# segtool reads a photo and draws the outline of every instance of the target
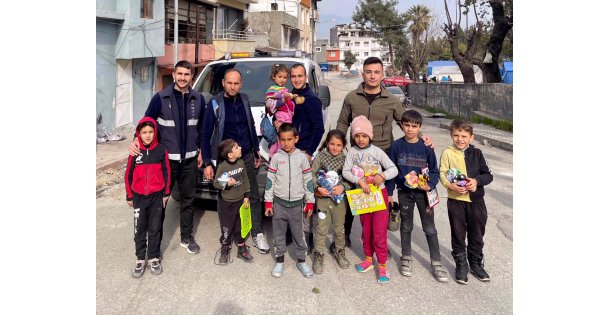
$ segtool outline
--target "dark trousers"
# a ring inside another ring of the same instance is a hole
[[[257,179],[258,169],[255,168],[255,164],[252,152],[246,152],[242,158],[246,168],[250,186],[250,207],[251,211],[252,223],[251,235],[254,236],[259,233],[262,233],[262,226],[263,212],[261,206],[258,182]]]
[[[177,183],[180,199],[180,223],[181,239],[187,239],[192,236],[193,228],[193,222],[194,208],[192,204],[193,203],[196,187],[197,158],[194,157],[189,159],[178,161],[170,160],[171,174],[171,191]],[[163,220],[164,218],[164,210],[163,212]]]
[[[135,253],[138,260],[146,260],[146,251],[149,259],[160,258],[160,249],[163,211],[162,198],[162,192],[158,192],[151,195],[146,196],[135,193],[133,195],[134,232]]]
[[[240,208],[243,203],[243,199],[234,202],[226,201],[220,197],[218,200],[218,212],[221,230],[220,243],[223,245],[231,245],[233,238],[237,245],[245,242],[241,234]]]
[[[354,217],[352,214],[352,213],[349,205],[347,201],[345,205],[346,206],[345,219],[344,226],[345,234],[345,238],[349,238],[352,228]]]
[[[399,190],[398,193],[398,198],[400,206],[400,214],[401,218],[400,229],[402,255],[411,256],[411,234],[413,227],[414,205],[418,208],[419,213],[423,230],[425,234],[429,248],[431,261],[441,261],[437,231],[434,222],[434,212],[430,213],[426,211],[428,204],[425,191],[417,190],[406,192]]]
[[[484,201],[478,202],[468,202],[451,199],[448,199],[447,203],[449,220],[451,229],[451,241],[452,249],[456,254],[464,252],[467,248],[466,239],[468,240],[468,251],[478,256],[482,254],[484,244],[483,237],[485,233],[485,226],[487,222],[487,210]]]

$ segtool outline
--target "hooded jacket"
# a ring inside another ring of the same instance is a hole
[[[146,147],[141,138],[140,131],[137,132],[137,137],[141,153],[137,156],[129,156],[125,174],[125,181],[126,197],[128,201],[133,200],[133,193],[147,196],[162,191],[164,197],[170,196],[170,167],[167,147],[158,142],[158,128],[156,122],[153,118],[145,116],[138,123],[138,127],[145,122],[151,122],[154,127],[154,134],[152,142]]]
[[[477,190],[464,195],[448,190],[448,198],[458,200],[470,202],[477,202],[482,201],[485,193],[484,186],[490,184],[493,180],[493,175],[486,162],[481,150],[471,145],[463,150],[458,149],[453,144],[444,150],[441,156],[439,170],[441,183],[447,188],[450,183],[447,179],[447,171],[451,168],[456,168],[468,178],[474,178],[477,182]]]

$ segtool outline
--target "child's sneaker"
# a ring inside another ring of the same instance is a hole
[[[150,260],[150,265],[151,273],[154,275],[160,275],[163,271],[162,265],[159,259],[157,258]]]
[[[440,282],[448,282],[448,276],[447,272],[439,261],[432,261],[431,263],[433,270],[433,274],[436,280]]]
[[[230,258],[231,246],[229,245],[221,245],[220,252],[220,256],[219,260],[217,264],[220,265],[227,265],[229,262]],[[217,253],[216,251],[216,256],[214,257],[217,257]]]
[[[336,250],[333,252],[336,258],[338,264],[340,268],[345,269],[346,269],[350,266],[350,262],[347,260],[344,249],[339,249],[341,250]]]
[[[390,281],[390,277],[388,273],[387,274],[386,264],[379,264],[378,269],[378,280],[377,278],[378,283],[383,284],[385,284],[389,282]]]
[[[237,258],[239,258],[246,262],[252,262],[254,258],[253,257],[248,250],[248,246],[244,244],[236,246],[238,247]]]
[[[136,263],[136,265],[133,271],[132,275],[134,278],[138,278],[142,276],[143,276],[145,269],[146,265],[146,261],[144,260],[137,260]]]
[[[360,272],[366,272],[373,269],[373,265],[372,258],[370,257],[366,257],[363,261],[355,265],[357,271]]]
[[[400,259],[400,261],[399,272],[404,276],[412,277],[413,273],[413,268],[412,263],[413,265],[412,257],[410,256],[402,255]]]
[[[277,262],[274,267],[271,273],[272,276],[275,277],[279,278],[281,277],[284,270],[284,263],[281,263]]]
[[[311,268],[304,262],[298,262],[297,265],[297,267],[303,275],[304,277],[309,278],[313,276],[313,272]]]

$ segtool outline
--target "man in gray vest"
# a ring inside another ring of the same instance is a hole
[[[212,160],[219,162],[218,150],[220,141],[227,139],[234,139],[242,149],[242,158],[246,168],[250,186],[250,202],[252,221],[251,235],[253,236],[253,244],[261,254],[267,254],[270,249],[262,230],[262,212],[257,177],[257,170],[261,162],[259,151],[259,144],[248,97],[245,93],[239,93],[242,86],[242,75],[236,68],[226,70],[222,84],[225,91],[213,97],[206,107],[201,135],[201,142],[200,146],[203,153],[204,163],[204,175],[207,180],[214,180],[214,171]]]
[[[177,182],[180,199],[180,221],[181,241],[180,246],[184,247],[190,254],[196,254],[201,251],[192,234],[194,209],[193,204],[195,192],[197,167],[202,167],[202,158],[199,148],[199,136],[202,126],[205,100],[201,94],[189,87],[192,82],[192,64],[187,61],[183,60],[176,63],[173,75],[174,83],[154,95],[150,102],[145,115],[157,120],[159,128],[159,142],[167,147],[170,162],[171,174],[171,181],[170,185],[171,191]],[[140,155],[138,143],[135,141],[130,144],[129,150],[131,155]]]

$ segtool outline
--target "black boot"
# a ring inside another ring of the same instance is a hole
[[[457,253],[453,252],[452,251],[452,255],[456,264],[455,275],[456,282],[462,284],[467,284],[468,282],[468,278],[469,266],[467,262],[466,252]]]
[[[229,261],[229,255],[231,250],[231,246],[229,245],[222,245],[220,251],[221,251],[220,256],[218,263],[220,265],[227,265]]]
[[[313,233],[311,232],[307,232],[309,233],[305,233],[306,237],[307,247],[307,255],[311,255],[313,251],[314,246]]]
[[[478,279],[483,282],[487,282],[491,280],[487,272],[484,270],[483,265],[483,253],[482,253],[478,255],[473,253],[469,251],[468,254],[468,260],[470,265],[471,271],[472,274]]]

